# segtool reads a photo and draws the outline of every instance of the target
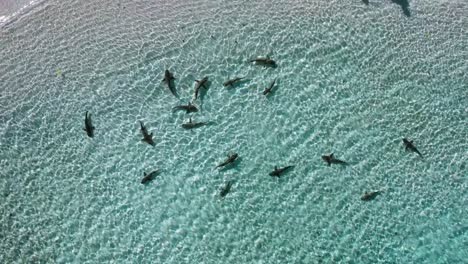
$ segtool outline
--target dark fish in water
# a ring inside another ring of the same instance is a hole
[[[380,193],[381,195],[381,191],[373,191],[369,192],[365,192],[361,197],[361,200],[365,201],[369,201],[375,199]]]
[[[269,87],[265,88],[264,92],[263,90],[263,95],[265,95],[269,94],[272,90],[276,81],[276,78],[275,78],[272,83],[271,83]]]
[[[144,176],[141,182],[143,184],[144,184],[152,180],[153,180],[153,179],[159,172],[159,170],[155,170],[157,171],[153,171],[148,174],[145,172],[144,171]]]
[[[186,123],[182,124],[182,127],[186,129],[190,129],[197,128],[203,126],[207,124],[207,122],[193,122],[191,118],[190,118],[188,123]]]
[[[92,138],[93,136],[94,138],[94,132],[95,128],[92,124],[91,114],[88,115],[88,111],[86,111],[85,116],[85,128],[82,129],[85,131],[86,131],[87,135]]]
[[[423,158],[422,154],[418,151],[418,149],[414,146],[413,141],[411,141],[405,138],[403,138],[403,142],[405,146],[405,150],[409,150],[416,153],[422,158]]]
[[[149,134],[147,130],[142,121],[140,121],[141,132],[142,132],[144,139],[143,137],[142,141],[147,143],[152,146],[155,146],[155,144],[153,140],[153,133]]]
[[[185,113],[196,112],[198,111],[197,107],[190,102],[186,105],[179,105],[173,108],[174,111],[180,110],[184,110],[187,112]]]
[[[172,94],[177,97],[177,95],[173,81],[176,78],[174,78],[172,73],[169,72],[169,70],[165,70],[164,77],[162,81],[166,83]]]
[[[250,60],[250,62],[255,62],[255,64],[264,66],[275,67],[277,66],[276,62],[269,57],[268,56],[266,57],[258,57],[254,59]]]
[[[228,86],[233,86],[238,82],[245,78],[246,77],[237,77],[233,79],[230,79],[224,82],[223,85],[223,86],[227,87]]]
[[[198,97],[199,91],[201,87],[205,87],[203,88],[207,89],[207,86],[206,86],[208,79],[208,77],[205,77],[201,80],[196,80],[194,81],[198,83],[196,84],[194,94],[194,99],[195,101]]]
[[[223,185],[223,189],[222,187],[220,194],[221,197],[225,197],[230,191],[233,183],[231,182],[233,181],[228,181],[224,187]]]
[[[295,166],[288,166],[281,168],[277,168],[277,166],[275,166],[273,171],[269,173],[270,176],[275,177],[280,177],[282,173],[283,173],[287,170],[294,167]]]
[[[238,154],[236,153],[233,154],[228,156],[227,159],[220,164],[215,167],[217,168],[222,167],[232,163],[238,158]]]
[[[401,7],[404,14],[408,17],[412,16],[411,15],[411,13],[409,9],[409,4],[408,0],[392,0],[393,3],[397,4]]]
[[[329,154],[331,155],[323,155],[322,158],[327,163],[329,167],[331,164],[338,164],[347,165],[347,162],[340,160],[335,158],[333,153]]]

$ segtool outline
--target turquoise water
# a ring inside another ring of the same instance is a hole
[[[409,18],[398,5],[388,1],[373,1],[367,6],[360,1],[133,1],[66,1],[50,0],[0,29],[0,195],[0,263],[468,263],[467,125],[468,121],[468,1],[410,1]],[[201,110],[193,114],[171,111],[172,107],[191,100],[196,80],[208,75],[211,84],[202,98],[194,102]],[[174,72],[179,99],[175,98],[162,81],[165,68]],[[139,119],[154,133],[155,148],[140,142]],[[248,62],[252,57],[268,55],[278,62],[278,68],[265,68]],[[215,166],[235,151],[241,158],[235,167],[216,171]],[[88,138],[83,129],[85,111],[91,112],[96,129],[94,138]],[[351,165],[327,167],[320,156],[331,152]],[[196,121],[213,121],[211,125],[187,131],[180,126],[191,116]],[[295,168],[278,179],[267,176],[273,167],[293,164]],[[402,137],[411,138],[425,158],[404,150]],[[147,185],[139,184],[144,173],[160,168],[161,174]],[[233,89],[226,89],[221,83],[240,75],[248,79]],[[366,191],[384,191],[372,201],[361,201],[360,196]],[[222,200],[218,194],[227,181],[234,181],[231,192]],[[275,92],[266,99],[261,92],[277,77]]]

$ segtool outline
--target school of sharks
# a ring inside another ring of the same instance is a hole
[[[199,80],[196,80],[192,101],[185,105],[174,106],[173,111],[184,111],[188,114],[198,112],[198,107],[193,103],[200,97],[201,88],[208,90],[208,75]],[[268,56],[259,56],[248,61],[258,66],[277,68],[277,62]],[[170,91],[174,96],[178,97],[174,81],[176,77],[167,69],[166,69],[162,80],[167,86]],[[149,133],[143,122],[139,120],[140,126],[140,130],[143,136],[142,141],[154,147],[153,133]],[[337,158],[332,154],[321,156],[322,160],[329,166],[333,164],[345,166],[349,165],[347,162]],[[218,168],[229,166],[235,166],[235,163],[239,156],[237,152],[228,155],[224,160],[215,167]],[[268,175],[272,177],[279,177],[294,168],[294,164],[283,167],[274,166],[273,170]],[[89,137],[94,137],[94,133],[95,127],[92,125],[91,116],[87,111],[85,114],[85,128],[83,128]],[[195,129],[210,124],[210,122],[196,122],[190,117],[188,122],[181,125],[185,129]],[[414,152],[423,158],[422,154],[415,146],[412,140],[404,138],[402,140],[406,151]],[[249,81],[244,77],[237,77],[224,81],[223,86],[229,88],[234,87],[244,81]],[[361,195],[361,200],[366,201],[372,200],[382,193],[382,190],[368,191]],[[153,180],[159,173],[159,169],[148,173],[144,172],[144,176],[140,183],[145,184]],[[410,16],[408,0],[393,0],[391,1],[401,6],[405,15]],[[220,196],[224,198],[230,191],[233,184],[233,181],[228,181],[221,189]],[[269,86],[264,89],[263,95],[268,96],[272,96],[277,79],[272,80]],[[364,4],[369,5],[369,0],[362,0]]]
[[[186,114],[198,112],[198,109],[195,103],[199,98],[201,88],[208,90],[208,77],[206,76],[199,80],[195,80],[195,86],[192,100],[185,105],[178,105],[173,107],[173,111],[185,111]],[[265,67],[277,68],[277,62],[268,56],[264,57],[257,57],[248,62]],[[174,96],[178,97],[174,82],[175,78],[173,74],[166,68],[162,82],[165,82],[170,91]],[[149,145],[154,147],[155,143],[153,139],[153,132],[150,133],[142,121],[139,121],[140,126],[140,130],[143,136],[141,141]],[[239,153],[235,153],[228,154],[226,158],[215,167],[220,168],[230,166],[236,166],[236,162],[239,157]],[[322,155],[322,160],[330,167],[332,164],[344,166],[349,165],[347,162],[337,158],[332,153],[328,155]],[[91,114],[85,112],[85,126],[83,129],[90,138],[94,137],[94,132],[95,128],[92,123]],[[268,175],[272,177],[280,177],[295,167],[292,165],[288,165],[284,167],[274,166],[273,170]],[[187,129],[195,129],[209,124],[209,122],[201,122],[193,121],[190,116],[188,123],[182,123],[182,128]],[[403,137],[403,143],[406,150],[416,153],[422,158],[424,157],[415,146],[412,140]],[[244,77],[234,77],[236,78],[226,80],[222,86],[229,88],[234,87],[244,81],[249,81]],[[149,173],[144,172],[144,176],[140,183],[145,184],[153,180],[159,174],[160,170],[155,170]],[[370,191],[361,195],[361,200],[366,201],[372,200],[382,193],[382,190]],[[220,189],[220,196],[224,198],[230,191],[233,184],[233,181],[229,181]],[[263,95],[268,96],[274,95],[273,94],[277,78],[272,80],[269,86],[264,89]]]

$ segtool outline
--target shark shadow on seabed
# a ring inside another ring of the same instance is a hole
[[[163,77],[162,82],[165,82],[171,93],[177,98],[179,98],[179,97],[176,90],[175,85],[175,81],[174,83],[175,78],[173,75],[170,71],[166,69],[164,75],[164,79]]]
[[[198,100],[199,102],[198,104],[200,107],[201,108],[203,104],[203,101],[211,85],[211,81],[209,81],[206,77],[206,80],[201,79],[203,80],[200,81],[196,80],[197,84],[196,83],[194,95],[192,102],[193,103]],[[201,82],[202,84],[199,83]]]
[[[275,93],[278,88],[278,86],[280,81],[275,78],[269,85],[269,86],[264,88],[263,95],[267,97],[265,98],[270,98]]]
[[[251,81],[251,79],[243,78],[241,80],[237,81],[234,83],[227,86],[225,86],[225,89],[229,90],[234,91],[237,89],[235,88],[240,88],[244,86]]]
[[[408,0],[390,0],[394,3],[398,5],[402,8],[402,10],[405,15],[405,16],[410,17],[411,15],[411,13],[409,9],[409,4]]]
[[[232,169],[236,169],[237,171],[240,161],[241,163],[242,159],[243,158],[239,157],[237,158],[231,163],[226,165],[219,169],[219,172],[224,172]]]
[[[176,89],[175,90],[176,83],[175,85],[175,81],[176,80],[172,79],[168,81],[167,85],[169,88],[172,94],[177,98],[179,98],[179,96]]]

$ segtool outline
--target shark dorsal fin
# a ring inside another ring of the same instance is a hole
[[[144,172],[144,176],[147,176],[147,174],[148,173]]]
[[[335,153],[331,153],[330,156],[330,158],[333,158],[334,154]]]
[[[274,166],[274,170],[278,170],[277,166]]]

